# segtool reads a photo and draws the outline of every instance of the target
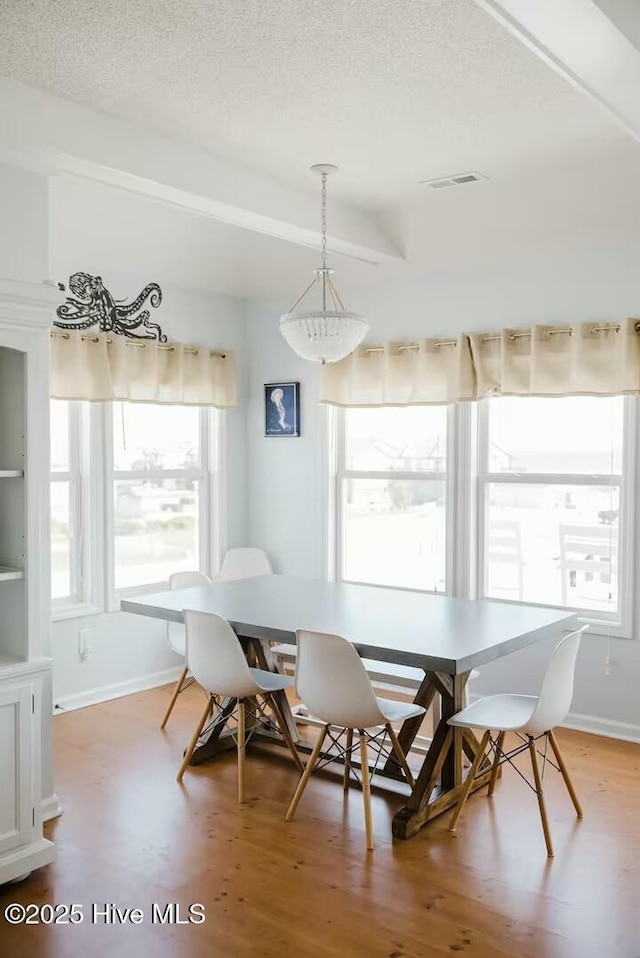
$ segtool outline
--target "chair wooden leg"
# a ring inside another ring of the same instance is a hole
[[[538,762],[535,739],[529,736],[529,747],[540,813],[547,851],[548,857],[553,857],[554,854],[544,798],[541,777]]]
[[[550,730],[548,734],[551,746],[557,761],[561,773],[579,819],[583,817],[583,811],[572,782],[557,741],[554,731]]]
[[[295,745],[291,736],[285,719],[275,696],[268,695],[264,697],[272,708],[282,735],[289,749],[300,772],[304,773],[304,765],[299,752]]]
[[[188,667],[186,664],[178,679],[174,687],[171,698],[163,719],[159,728],[164,729],[169,718],[186,677],[188,673]]]
[[[245,800],[245,762],[246,740],[245,717],[245,709],[244,702],[240,699],[237,706],[237,724],[238,722],[237,735],[238,771],[238,803],[242,804]]]
[[[317,740],[311,755],[304,770],[285,816],[285,821],[290,822],[292,819],[298,804],[307,785],[314,767],[319,757],[324,740],[327,734],[329,726],[325,724]]]
[[[449,831],[454,831],[458,821],[471,790],[472,785],[481,762],[484,756],[490,736],[488,729],[484,734],[466,778],[463,783],[462,790],[459,801],[454,810],[449,827]]]
[[[374,848],[371,802],[370,775],[368,761],[366,738],[364,730],[360,730],[359,738],[360,744],[361,772],[364,806],[365,826],[367,850],[373,850]]]
[[[351,764],[351,751],[353,744],[353,728],[348,728],[347,732],[346,749],[344,758],[343,789],[345,792],[348,790]]]
[[[186,751],[181,765],[177,775],[177,781],[181,782],[185,771],[195,750],[197,743],[205,724],[208,719],[210,710],[210,703],[209,700],[206,704],[189,745]]]
[[[490,779],[489,783],[488,794],[491,797],[494,793],[500,765],[500,757],[503,747],[505,735],[505,731],[500,731],[496,745],[496,750]]]
[[[415,781],[407,762],[406,757],[401,747],[397,737],[390,723],[387,723],[386,730],[388,734],[396,757],[404,772],[408,782],[412,789],[415,785]]]

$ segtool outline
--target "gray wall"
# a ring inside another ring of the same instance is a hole
[[[349,307],[365,313],[371,320],[370,342],[479,330],[544,323],[613,320],[640,313],[639,247],[588,250],[568,256],[537,257],[435,273],[419,279],[345,290],[340,282],[339,261],[335,263],[337,284]],[[283,302],[251,302],[248,307],[249,385],[247,417],[249,492],[249,542],[266,549],[280,572],[304,576],[323,575],[322,467],[323,463],[323,410],[317,403],[318,368],[297,358],[285,344],[278,330],[279,315],[287,305]],[[608,723],[628,723],[637,727],[628,731],[618,724],[614,731],[640,735],[638,687],[640,680],[640,643],[633,641],[587,635],[579,662],[573,711],[589,718],[575,720],[608,731]],[[301,439],[264,439],[262,384],[272,381],[301,381],[302,433]],[[486,669],[474,685],[474,691],[514,690],[535,692],[547,650],[540,648],[512,656]],[[609,653],[614,665],[605,676],[605,659]]]

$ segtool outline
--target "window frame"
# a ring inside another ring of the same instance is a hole
[[[69,515],[70,519],[69,554],[69,567],[70,591],[68,595],[51,598],[53,612],[61,617],[70,609],[82,604],[83,594],[82,553],[82,483],[80,409],[78,403],[68,401],[67,406],[67,421],[68,439],[67,456],[68,470],[53,470],[50,464],[50,486],[52,490],[55,483],[65,483],[69,489]]]
[[[524,605],[554,609],[559,608],[575,613],[581,623],[588,623],[595,633],[618,637],[631,637],[634,615],[634,531],[636,527],[636,510],[633,493],[635,486],[637,445],[636,440],[637,416],[637,399],[627,395],[623,400],[623,439],[621,472],[616,474],[574,473],[489,472],[489,433],[490,399],[478,402],[477,423],[477,537],[475,553],[475,565],[477,572],[476,597],[505,604]],[[559,486],[571,485],[592,486],[618,485],[620,490],[618,564],[618,611],[612,612],[535,602],[488,596],[484,594],[487,570],[485,558],[486,516],[486,497],[489,484]]]
[[[464,402],[448,405],[447,427],[445,595],[470,599],[483,598],[484,564],[485,490],[488,482],[508,482],[510,474],[490,472],[482,466],[488,463],[488,399],[478,402]],[[620,480],[619,559],[619,612],[608,616],[595,610],[575,610],[567,607],[500,598],[485,598],[489,601],[574,611],[580,622],[591,625],[591,634],[614,638],[632,638],[637,614],[635,596],[640,589],[640,564],[636,558],[636,542],[640,543],[640,510],[636,502],[636,487],[640,472],[637,461],[640,450],[637,434],[640,420],[638,396],[626,396],[623,400],[623,444]],[[326,405],[321,431],[325,453],[323,476],[323,498],[325,509],[323,565],[328,580],[351,582],[341,578],[344,530],[343,523],[342,488],[345,478],[357,477],[358,473],[344,469],[346,408]],[[527,484],[532,478],[541,483],[610,485],[612,476],[526,474]],[[401,588],[393,585],[376,585],[376,588]],[[403,590],[444,594],[407,588]]]
[[[381,471],[351,470],[346,468],[346,419],[349,409],[345,407],[327,407],[330,411],[326,423],[326,437],[325,448],[329,448],[329,470],[330,480],[325,491],[325,501],[327,505],[327,514],[332,518],[324,525],[328,532],[325,547],[325,563],[330,581],[339,581],[347,584],[368,585],[378,588],[399,589],[399,586],[344,578],[343,573],[345,527],[343,523],[344,515],[344,485],[349,479],[408,480],[425,480],[440,481],[445,484],[445,550],[444,573],[445,585],[443,591],[405,587],[401,590],[435,595],[451,595],[452,582],[450,566],[454,528],[454,518],[449,507],[450,495],[454,492],[452,484],[453,473],[450,467],[452,448],[452,426],[455,409],[451,405],[446,408],[446,467],[444,471]]]
[[[109,612],[120,608],[120,599],[165,591],[169,588],[168,580],[161,580],[129,587],[116,588],[115,547],[115,483],[120,480],[129,481],[140,479],[163,479],[178,478],[196,482],[198,486],[198,569],[206,573],[210,567],[211,513],[209,500],[210,484],[208,480],[209,466],[211,459],[211,425],[207,407],[198,407],[198,430],[200,449],[200,465],[196,468],[182,469],[118,470],[114,469],[113,423],[115,403],[104,404],[106,449],[107,453],[104,458],[106,495],[104,501],[105,514],[104,518],[106,550],[107,554],[105,565],[107,605]]]
[[[51,481],[69,481],[69,475],[74,481],[73,528],[72,549],[75,581],[80,584],[80,594],[70,599],[51,599],[51,614],[54,621],[120,610],[120,598],[168,590],[168,580],[121,589],[115,589],[115,514],[114,483],[120,479],[181,477],[198,482],[198,568],[210,575],[218,569],[226,540],[223,503],[226,496],[225,418],[222,411],[206,406],[197,406],[199,419],[200,465],[193,469],[127,471],[114,469],[113,427],[114,403],[75,402],[70,404],[69,449],[69,472],[50,472]]]

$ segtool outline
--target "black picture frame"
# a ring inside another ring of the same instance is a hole
[[[264,407],[265,437],[295,438],[300,437],[300,385],[298,381],[289,383],[270,383],[264,385]]]

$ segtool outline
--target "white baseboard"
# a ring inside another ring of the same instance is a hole
[[[178,666],[165,670],[145,675],[123,682],[96,688],[74,695],[59,697],[54,696],[54,715],[60,711],[69,711],[79,709],[161,686],[167,684],[176,682],[182,671],[182,667]]]
[[[640,725],[623,722],[577,713],[569,713],[562,726],[572,729],[602,736],[631,742],[640,743]]]
[[[63,810],[58,797],[54,792],[52,795],[42,799],[41,804],[42,817],[43,823],[61,815]]]

